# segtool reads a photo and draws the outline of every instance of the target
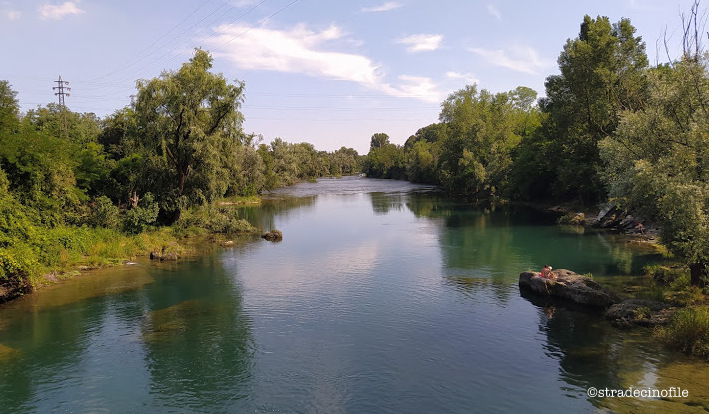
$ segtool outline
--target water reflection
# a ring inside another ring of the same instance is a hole
[[[182,267],[177,275],[165,275],[171,278],[167,296],[165,286],[159,291],[148,292],[149,309],[143,314],[141,330],[142,338],[146,348],[145,360],[150,376],[150,393],[155,405],[180,410],[221,410],[225,405],[248,396],[248,383],[251,375],[250,368],[253,346],[251,342],[251,320],[243,311],[241,289],[224,270],[217,258],[213,257]]]
[[[390,194],[382,192],[373,192],[369,194],[373,211],[375,215],[385,215],[393,211],[401,211],[404,207],[405,196],[400,194]]]
[[[264,230],[269,230],[278,229],[277,224],[279,218],[285,218],[295,214],[305,214],[312,209],[317,199],[317,196],[296,197],[285,197],[274,195],[265,197],[260,205],[249,205],[234,207],[239,209],[239,213],[240,217],[248,221],[253,225]]]
[[[53,299],[44,298],[44,291],[1,308],[4,322],[0,331],[0,349],[5,350],[0,357],[0,411],[13,413],[62,411],[67,412],[94,412],[119,410],[142,411],[148,406],[181,411],[218,411],[248,394],[252,349],[250,328],[251,320],[243,313],[240,288],[223,270],[213,257],[173,269],[143,265],[130,268],[135,282],[131,285],[129,276],[119,274],[127,269],[110,269],[103,278],[100,273],[52,289]],[[108,290],[123,293],[105,295]]]

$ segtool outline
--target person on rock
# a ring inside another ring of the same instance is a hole
[[[552,267],[547,264],[547,265],[544,266],[541,272],[541,277],[544,278],[549,279],[553,279],[557,278],[553,275],[552,271]]]

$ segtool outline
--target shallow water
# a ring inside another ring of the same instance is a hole
[[[600,233],[581,233],[555,225],[552,218],[531,211],[481,210],[448,200],[431,188],[396,181],[349,178],[306,183],[272,192],[261,207],[242,207],[242,215],[261,227],[282,229],[285,238],[279,244],[259,240],[169,268],[146,263],[88,274],[0,307],[0,412],[320,412],[324,413],[477,412],[699,412],[709,409],[709,370],[704,362],[666,352],[648,340],[650,331],[627,333],[616,330],[596,314],[549,306],[536,298],[521,297],[517,284],[518,273],[548,263],[616,283],[637,273],[657,257]],[[690,398],[648,399],[587,397],[588,388],[632,388],[687,388]]]

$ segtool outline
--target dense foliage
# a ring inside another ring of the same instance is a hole
[[[178,70],[165,72],[157,79],[138,81],[137,102],[101,120],[92,113],[79,114],[53,103],[20,114],[17,94],[7,81],[0,81],[0,300],[11,292],[20,293],[31,289],[40,274],[65,269],[77,264],[98,265],[106,261],[122,259],[154,247],[145,231],[160,225],[172,224],[176,229],[194,226],[220,233],[252,231],[252,227],[238,216],[236,210],[217,207],[215,201],[234,196],[253,196],[265,190],[326,175],[339,176],[359,172],[361,160],[356,151],[345,147],[333,152],[316,151],[310,143],[291,144],[278,139],[269,145],[261,144],[258,136],[244,133],[241,127],[243,117],[239,109],[243,99],[244,83],[227,81],[222,75],[211,73],[212,58],[206,51],[196,50],[194,56]]]

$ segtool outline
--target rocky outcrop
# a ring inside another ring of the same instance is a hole
[[[533,293],[540,295],[562,299],[573,303],[606,309],[618,301],[612,293],[590,278],[565,269],[560,269],[553,272],[555,279],[542,278],[540,272],[522,272],[519,277],[519,283],[520,289],[527,289]]]
[[[268,241],[277,242],[282,240],[283,236],[282,237],[282,232],[279,230],[272,230],[272,231],[262,234],[262,236],[261,237]]]
[[[642,218],[631,215],[628,211],[621,209],[614,205],[610,205],[603,208],[595,219],[591,223],[593,227],[605,229],[613,229],[625,234],[645,235],[647,233],[656,233],[658,230],[655,225],[646,222]]]

